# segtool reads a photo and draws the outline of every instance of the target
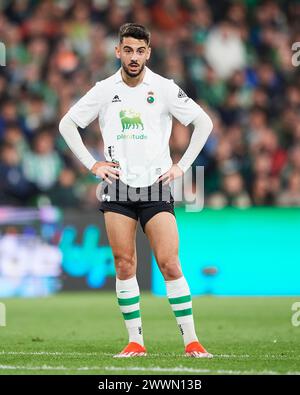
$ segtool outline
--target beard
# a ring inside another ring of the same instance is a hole
[[[145,64],[144,62],[140,67],[141,68],[136,70],[138,71],[132,72],[131,72],[127,66],[122,62],[122,65],[123,69],[128,76],[132,78],[135,77],[139,76],[142,72],[144,70]]]

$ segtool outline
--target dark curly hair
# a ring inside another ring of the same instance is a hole
[[[150,43],[150,33],[147,28],[146,28],[142,25],[135,23],[126,23],[121,26],[119,31],[119,35],[120,43],[122,43],[124,37],[132,37],[136,39],[143,40],[149,45]]]

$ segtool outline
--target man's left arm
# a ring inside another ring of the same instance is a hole
[[[192,164],[201,151],[205,144],[213,128],[213,124],[211,119],[206,112],[202,110],[200,113],[192,123],[194,125],[194,129],[191,137],[189,145],[186,150],[184,154],[178,163],[173,165],[170,169],[157,180],[157,182],[164,181],[164,185],[168,184],[171,181],[183,175]]]
[[[184,173],[192,164],[201,151],[205,144],[213,128],[213,124],[211,118],[203,110],[198,117],[192,122],[194,126],[194,130],[191,137],[189,145],[183,156],[177,164]]]

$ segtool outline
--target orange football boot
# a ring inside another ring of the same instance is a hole
[[[138,343],[134,342],[130,342],[119,354],[114,355],[114,358],[123,358],[136,357],[145,356],[147,355],[145,347],[144,347]]]
[[[185,354],[187,357],[200,358],[213,358],[213,355],[207,352],[203,346],[197,341],[196,341],[189,343],[185,348]]]

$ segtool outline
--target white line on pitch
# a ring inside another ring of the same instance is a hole
[[[111,353],[95,352],[63,352],[55,351],[51,352],[45,351],[4,351],[0,351],[0,355],[16,355],[49,356],[106,356],[110,357],[115,355]],[[288,359],[299,359],[300,357],[299,355],[290,356],[286,355],[276,354],[254,355],[244,354],[214,354],[214,358],[227,359],[233,358],[236,359],[242,358],[245,359],[249,358],[260,359],[269,359],[271,358],[283,360]],[[182,355],[174,353],[167,353],[155,354],[149,353],[148,356],[151,357],[174,357],[178,358],[185,357],[182,353]]]
[[[59,371],[104,371],[146,372],[160,372],[183,373],[210,373],[236,375],[258,374],[259,375],[280,375],[284,374],[293,375],[300,375],[300,372],[291,372],[283,373],[275,371],[258,371],[250,370],[246,371],[236,370],[223,370],[203,369],[199,369],[183,367],[182,366],[169,368],[153,367],[103,367],[99,366],[95,367],[79,367],[51,366],[47,365],[37,366],[24,366],[4,365],[0,365],[0,370],[13,370],[42,371],[48,370]]]
[[[249,374],[268,375],[279,375],[283,374],[296,375],[300,375],[300,372],[292,372],[282,373],[274,371],[257,371],[251,370],[247,371],[235,370],[223,370],[205,369],[201,369],[182,367],[181,366],[172,368],[149,367],[131,367],[125,368],[119,367],[115,367],[105,367],[105,370],[114,371],[138,371],[169,372],[179,372],[202,373],[213,373],[222,374],[245,375]]]
[[[31,351],[33,352],[27,351],[19,351],[21,352],[13,351],[0,351],[0,355],[43,355],[56,356],[54,355],[61,356],[96,356],[102,354],[93,352],[89,353],[79,352],[59,352],[53,351],[55,352],[39,351]]]

